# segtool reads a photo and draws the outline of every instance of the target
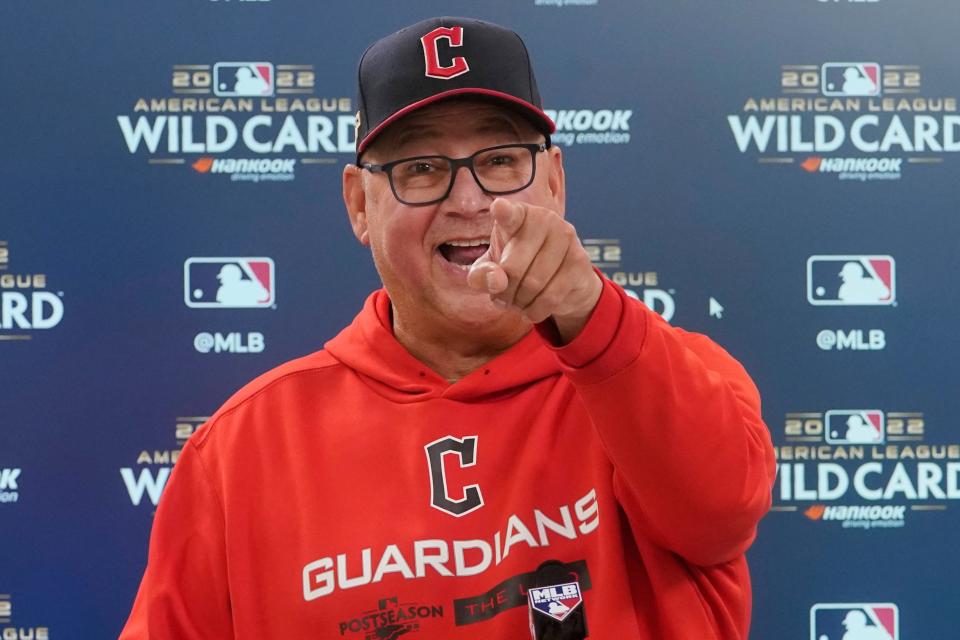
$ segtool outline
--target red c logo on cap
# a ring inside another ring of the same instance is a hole
[[[425,66],[425,76],[441,79],[450,79],[469,71],[469,66],[465,58],[461,56],[453,57],[451,66],[442,66],[439,61],[438,41],[443,38],[447,39],[451,47],[462,47],[463,29],[459,26],[452,27],[439,27],[424,35],[421,39],[424,52]]]

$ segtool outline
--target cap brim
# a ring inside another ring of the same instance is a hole
[[[374,139],[389,125],[408,114],[430,104],[452,97],[462,95],[476,95],[505,102],[509,106],[516,107],[519,112],[526,116],[539,129],[548,135],[555,132],[556,126],[543,110],[528,102],[509,94],[488,89],[465,87],[438,93],[406,106],[388,117],[367,133],[356,149],[357,159]]]

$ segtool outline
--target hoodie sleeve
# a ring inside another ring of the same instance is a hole
[[[560,346],[555,326],[548,322],[537,325],[537,330],[555,352],[563,370],[585,404],[613,467],[616,494],[633,526],[653,542],[695,564],[705,566],[727,561],[744,553],[755,537],[757,523],[770,507],[775,464],[769,433],[761,417],[759,392],[742,366],[708,337],[677,329],[605,278],[600,299],[585,327],[570,343]]]
[[[166,485],[156,512],[150,539],[147,565],[131,613],[118,640],[225,640],[234,638],[227,575],[223,509],[204,468],[200,452],[191,439],[184,446]]]

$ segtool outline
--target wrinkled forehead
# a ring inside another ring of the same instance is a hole
[[[537,134],[535,127],[512,109],[496,102],[483,100],[458,98],[444,101],[423,107],[391,124],[372,144],[370,150],[377,155],[384,153],[400,153],[407,149],[437,147],[469,137],[482,137],[505,142],[518,141]]]

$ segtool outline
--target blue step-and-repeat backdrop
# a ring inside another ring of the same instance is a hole
[[[340,173],[353,154],[356,63],[367,43],[429,15],[472,15],[512,27],[526,39],[567,166],[569,216],[601,269],[676,325],[709,334],[744,363],[758,384],[779,458],[773,505],[749,554],[756,598],[752,639],[842,640],[847,615],[865,616],[890,639],[945,640],[960,637],[954,616],[960,603],[960,403],[958,347],[960,248],[960,67],[957,62],[960,7],[955,0],[726,0],[679,2],[644,0],[355,1],[349,2],[173,0],[127,3],[5,1],[0,7],[0,567],[0,638],[115,638],[129,611],[144,566],[153,512],[183,441],[234,391],[263,370],[317,349],[351,319],[378,281],[367,251],[352,238],[340,194]],[[236,296],[255,290],[250,307],[236,308]]]

